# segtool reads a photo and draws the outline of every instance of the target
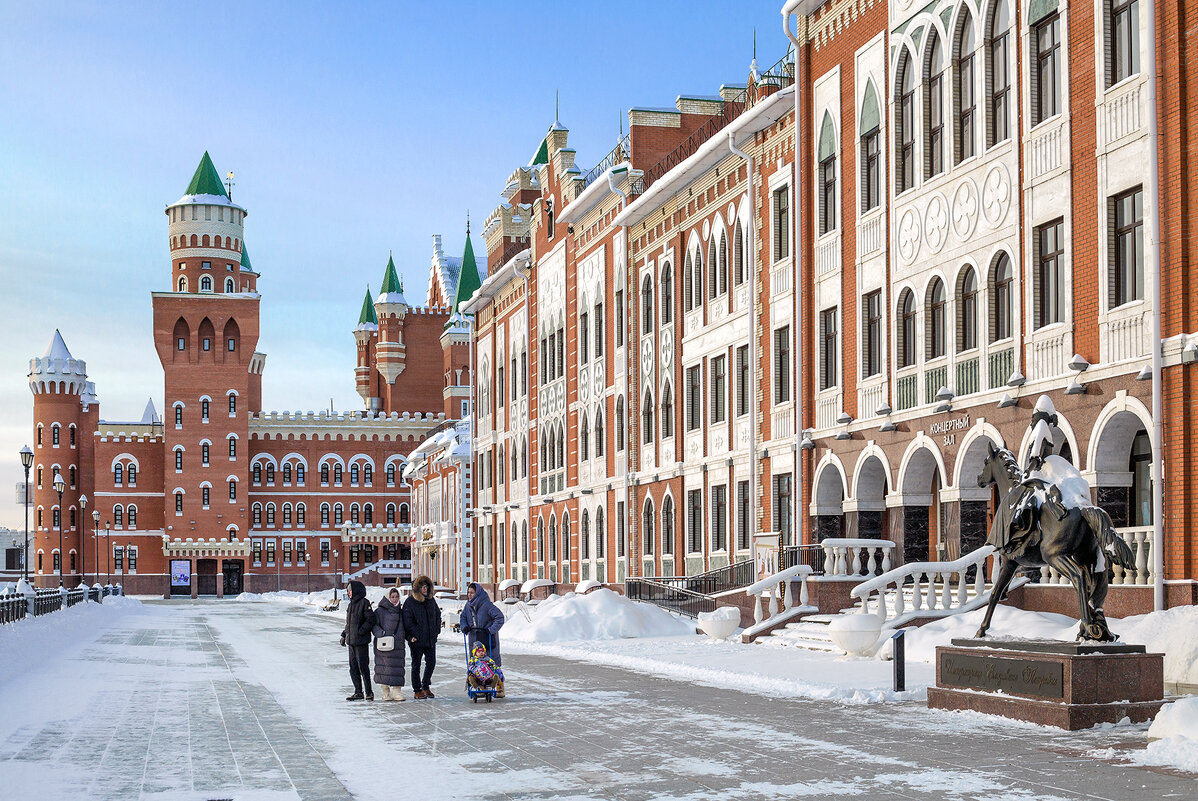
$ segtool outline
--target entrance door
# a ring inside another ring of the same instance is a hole
[[[243,560],[225,560],[223,564],[223,595],[227,597],[239,595],[242,591],[242,582]]]
[[[213,596],[216,595],[216,577],[217,565],[216,560],[210,559],[197,560],[197,574],[196,578],[197,594],[202,596],[209,595]]]

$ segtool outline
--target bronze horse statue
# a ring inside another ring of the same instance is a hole
[[[1128,569],[1135,570],[1134,554],[1115,530],[1110,518],[1104,510],[1091,504],[1067,504],[1061,495],[1060,488],[1039,478],[1025,476],[1010,451],[991,446],[978,481],[979,487],[997,486],[1001,500],[991,526],[988,541],[999,555],[999,566],[986,614],[976,636],[982,639],[989,627],[997,603],[1004,598],[1015,573],[1020,567],[1037,568],[1047,565],[1067,577],[1076,592],[1081,622],[1077,638],[1105,642],[1116,640],[1106,623],[1103,607],[1109,584],[1112,562]]]

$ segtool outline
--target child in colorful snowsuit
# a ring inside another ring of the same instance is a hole
[[[504,677],[501,669],[488,654],[486,646],[480,642],[476,642],[473,647],[467,667],[467,681],[473,689],[496,689],[499,697],[503,697],[503,685]]]

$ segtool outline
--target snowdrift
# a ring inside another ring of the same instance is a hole
[[[148,610],[139,600],[123,596],[108,596],[100,603],[89,602],[36,617],[30,617],[0,626],[0,683],[46,663],[57,654],[74,651],[93,641],[117,620],[128,614],[146,614]]]
[[[1198,683],[1198,607],[1186,606],[1120,619],[1112,618],[1108,620],[1112,631],[1119,636],[1120,642],[1146,645],[1148,652],[1164,652],[1164,678],[1165,682]],[[997,639],[1051,639],[1074,641],[1079,621],[1064,615],[1032,612],[999,604],[996,610],[988,636]],[[917,628],[908,628],[906,636],[906,655],[908,660],[934,663],[936,646],[949,645],[952,638],[973,637],[984,615],[985,609],[978,610],[945,618]],[[880,658],[891,658],[889,642],[879,653]]]
[[[695,634],[694,624],[680,619],[659,608],[631,601],[609,589],[596,589],[582,596],[571,592],[563,596],[552,596],[533,607],[508,608],[505,612],[507,620],[500,632],[501,641],[542,642],[605,640]]]
[[[1198,774],[1198,696],[1188,696],[1163,707],[1148,731],[1149,743],[1145,751],[1133,755],[1133,761],[1139,764],[1172,767]]]

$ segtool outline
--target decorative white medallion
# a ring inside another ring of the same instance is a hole
[[[641,340],[641,364],[643,375],[648,376],[651,372],[653,365],[653,357],[654,353],[653,343],[651,339],[647,337]]]
[[[953,229],[958,238],[963,241],[968,240],[972,234],[977,220],[979,204],[978,191],[972,179],[964,179],[957,187],[953,195],[952,210],[952,221]]]
[[[983,212],[988,222],[995,227],[1001,224],[1005,217],[1010,204],[1011,183],[1007,168],[1003,165],[999,164],[992,167],[985,178],[982,195],[983,205]]]
[[[933,195],[925,211],[924,224],[924,236],[930,251],[934,254],[941,250],[947,239],[949,220],[948,203],[940,193]]]
[[[900,257],[904,263],[909,264],[913,262],[918,254],[920,246],[920,222],[918,214],[913,206],[909,206],[902,215],[899,223],[898,234],[898,246]]]
[[[663,328],[660,333],[660,359],[663,370],[669,370],[672,368],[673,350],[673,341],[672,328]]]

